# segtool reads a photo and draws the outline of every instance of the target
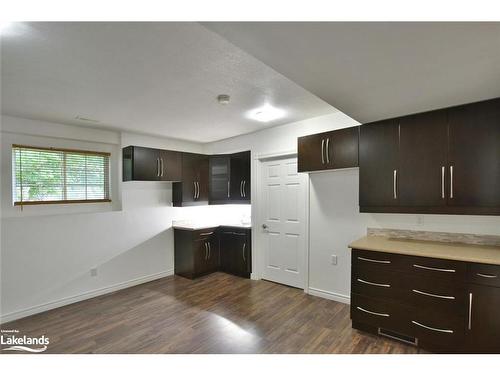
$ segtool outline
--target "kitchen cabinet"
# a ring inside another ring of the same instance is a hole
[[[209,165],[209,204],[221,204],[250,203],[251,199],[251,166],[250,151],[224,155],[214,155],[210,156]]]
[[[230,156],[226,155],[215,155],[209,157],[209,200],[210,204],[220,204],[227,203],[230,199]]]
[[[496,207],[496,213],[500,215],[500,98],[488,101],[455,107],[450,110],[449,129],[449,170],[450,180],[449,205],[455,208],[477,207],[478,213],[491,211]]]
[[[219,268],[219,252],[218,239],[216,231],[217,227],[200,230],[194,230],[174,229],[174,262],[175,274],[192,279],[215,271]]]
[[[309,172],[333,169],[349,168],[358,166],[358,151],[359,127],[352,127],[301,137],[298,138],[297,151],[298,149],[298,172]]]
[[[412,344],[432,352],[447,353],[500,353],[500,266],[480,264],[444,259],[396,254],[383,252],[353,249],[352,256],[351,283],[351,316],[353,328]]]
[[[476,264],[472,264],[469,269],[468,300],[469,315],[467,323],[466,335],[467,351],[473,353],[500,353],[500,266]]]
[[[500,214],[500,98],[486,101],[449,108],[362,125],[360,131],[359,149],[360,167],[359,194],[360,212],[459,214]]]
[[[446,181],[447,157],[447,145],[448,128],[446,111],[433,111],[426,113],[403,117],[399,121],[399,162],[396,182],[398,194],[398,204],[405,207],[418,206],[446,206],[447,200],[447,185]]]
[[[181,178],[181,153],[176,151],[162,150],[144,147],[134,146],[129,146],[122,149],[123,161],[123,181],[179,181]]]
[[[399,152],[399,122],[395,120],[386,120],[363,125],[360,129],[359,152],[359,203],[362,211],[368,211],[373,210],[377,212],[379,207],[389,207],[398,205],[398,187],[397,183],[399,163],[398,164]]]
[[[220,261],[221,271],[232,274],[248,278],[250,277],[251,269],[251,230],[229,227],[221,227],[219,232],[220,248]]]
[[[204,204],[208,204],[208,156],[199,154],[187,153],[182,153],[182,182],[173,182],[173,188],[172,197],[174,206],[188,206]]]
[[[251,188],[250,167],[251,163],[250,154],[250,150],[245,152],[238,153],[230,155],[230,195],[231,203],[248,203],[251,199]]]

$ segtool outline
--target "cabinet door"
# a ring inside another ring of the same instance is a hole
[[[327,168],[325,152],[326,142],[325,133],[311,135],[298,138],[298,143],[297,147],[298,153],[298,172],[304,172],[322,170]]]
[[[236,237],[234,236],[232,231],[222,229],[219,235],[220,255],[220,267],[223,272],[233,273],[233,267],[235,260],[236,253],[234,250],[236,247]]]
[[[194,250],[194,254],[195,274],[200,275],[205,274],[211,271],[209,261],[208,262],[209,252],[208,243],[207,239],[203,238],[204,239],[199,239],[194,241],[194,245],[193,246]]]
[[[209,161],[208,156],[204,155],[198,155],[196,163],[196,173],[197,191],[198,189],[196,201],[206,202],[209,198]]]
[[[230,192],[231,200],[236,201],[250,201],[250,151],[230,155],[230,161],[231,165],[230,170]]]
[[[466,339],[467,351],[475,353],[500,353],[500,288],[470,284],[469,291],[469,295],[470,321],[467,322]]]
[[[196,173],[197,165],[197,154],[184,153],[182,157],[182,203],[190,203],[196,200],[197,192],[197,185],[196,187],[197,177]]]
[[[226,203],[230,198],[229,183],[230,185],[230,160],[229,156],[211,156],[209,160],[209,195],[211,203]]]
[[[181,153],[176,151],[164,150],[159,150],[160,166],[160,175],[159,179],[162,181],[181,181],[182,177],[182,160]]]
[[[205,242],[206,242],[208,247],[207,266],[207,271],[209,271],[213,272],[219,269],[219,245],[218,236],[214,234],[209,237]]]
[[[358,154],[359,132],[359,127],[351,127],[330,132],[332,133],[326,138],[331,140],[325,146],[325,150],[328,168],[332,168],[336,169],[358,167]]]
[[[159,180],[160,164],[159,157],[160,159],[159,150],[150,148],[142,147],[138,147],[134,146],[133,151],[133,180],[146,181],[155,181]]]
[[[445,176],[447,165],[447,111],[434,111],[400,118],[400,139],[398,180],[399,204],[406,207],[413,206],[445,206],[447,200]]]
[[[397,120],[386,120],[361,126],[360,130],[359,151],[359,165],[360,169],[359,192],[359,198],[361,211],[365,211],[367,207],[385,207],[398,205],[398,190],[397,182],[399,135],[399,126]]]
[[[449,124],[450,128],[449,135],[450,164],[449,175],[450,180],[448,204],[452,206],[487,207],[500,207],[500,99],[461,106],[451,109]]]

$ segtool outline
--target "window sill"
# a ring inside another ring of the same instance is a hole
[[[22,206],[35,205],[56,204],[72,204],[93,203],[109,203],[113,202],[109,199],[97,199],[95,200],[68,200],[46,201],[36,201],[18,202],[14,202],[14,206]]]

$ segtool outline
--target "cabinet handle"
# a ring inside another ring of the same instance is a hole
[[[243,180],[243,197],[246,197],[246,180]]]
[[[497,278],[497,275],[489,274],[477,273],[477,277],[478,276],[485,278]]]
[[[421,291],[417,289],[416,289],[411,290],[415,293],[420,294],[427,296],[438,298],[451,300],[455,300],[455,297],[453,296],[447,296],[434,294]]]
[[[245,262],[246,262],[245,252],[246,244],[247,243],[243,243],[242,254],[244,263]]]
[[[163,158],[160,158],[161,171],[160,176],[161,177],[163,177],[164,173],[164,165]]]
[[[211,257],[211,244],[212,243],[208,242],[208,259],[212,258]]]
[[[326,150],[325,148],[326,160],[326,161],[328,165],[330,163],[329,154],[330,149],[329,148],[330,139],[328,138],[327,137],[326,144]]]
[[[430,327],[416,321],[412,320],[412,323],[423,328],[434,331],[442,333],[448,333],[453,334],[454,332],[453,330],[443,329],[436,328]]]
[[[197,196],[196,184],[197,183],[193,181],[194,188],[194,192],[193,197],[195,200]]]
[[[157,177],[160,177],[160,162],[158,157],[156,161],[157,165]]]
[[[450,166],[450,198],[452,199],[454,198],[454,194],[453,179],[454,179],[453,172],[453,166]]]
[[[442,166],[441,171],[441,189],[442,187],[441,191],[442,199],[445,199],[445,166]]]
[[[397,172],[396,168],[393,172],[393,195],[394,199],[397,199]]]
[[[363,280],[358,278],[357,281],[362,283],[370,285],[380,287],[384,287],[389,288],[392,286],[389,284],[383,284],[371,282]]]
[[[208,258],[208,247],[206,242],[204,242],[205,248],[205,260],[209,259]]]
[[[413,267],[423,269],[435,271],[444,272],[455,273],[456,271],[457,270],[451,269],[445,269],[432,267],[424,266],[416,264],[413,264]]]
[[[243,180],[241,180],[240,183],[240,196],[243,197]]]
[[[358,260],[360,260],[370,262],[386,264],[390,264],[392,262],[388,260],[377,260],[361,257],[357,256]]]
[[[196,199],[199,199],[200,192],[199,183],[200,182],[196,182],[197,190],[197,194]]]
[[[227,184],[227,197],[230,198],[230,182],[228,179]]]
[[[321,149],[321,154],[322,164],[325,164],[324,153],[325,140],[323,139],[322,138]]]
[[[211,232],[200,233],[200,236],[207,236],[213,234],[213,231]]]
[[[380,313],[367,310],[358,306],[356,308],[361,311],[366,313],[378,316],[386,317],[390,317],[390,315],[386,313]]]
[[[469,293],[469,302],[468,319],[468,329],[471,330],[472,326],[472,312],[473,294],[471,293]]]

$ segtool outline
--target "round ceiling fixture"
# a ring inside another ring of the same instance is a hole
[[[225,94],[222,94],[218,95],[217,99],[219,103],[219,104],[226,105],[228,104],[230,100],[230,96]]]

